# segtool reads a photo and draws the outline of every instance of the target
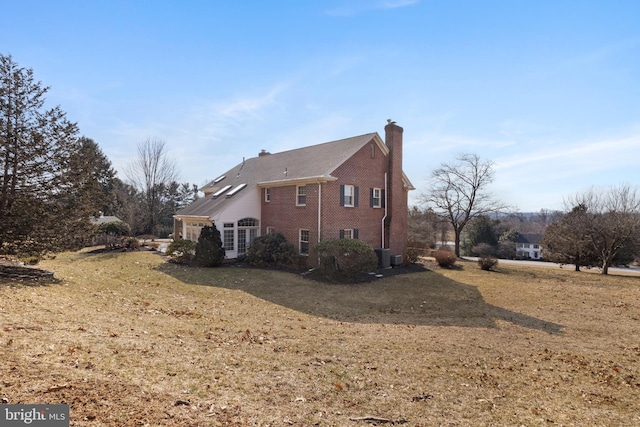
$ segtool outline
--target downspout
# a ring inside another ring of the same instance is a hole
[[[322,188],[321,184],[318,179],[317,184],[318,182],[318,205],[317,226],[317,234],[318,232],[317,240],[319,244],[321,240],[321,192],[322,194],[321,188]]]
[[[318,232],[317,240],[319,244],[321,240],[321,193],[322,183],[318,180],[317,179],[318,187],[318,208],[317,229],[317,234]],[[317,265],[320,265],[320,258],[318,253],[317,255],[318,259],[317,260]]]
[[[382,219],[381,226],[382,233],[381,234],[381,248],[385,249],[385,221],[387,217],[388,202],[387,198],[388,193],[387,184],[387,174],[386,171],[384,175],[385,201],[384,199],[385,205],[385,213]]]

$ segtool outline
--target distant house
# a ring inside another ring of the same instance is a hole
[[[543,257],[542,253],[542,249],[540,245],[543,235],[541,234],[522,234],[518,233],[516,240],[516,258],[525,259],[531,259],[538,260]]]
[[[116,216],[105,216],[101,211],[98,217],[91,217],[92,224],[104,231],[104,232],[95,237],[91,245],[116,245],[122,239],[120,233],[108,232],[109,228],[108,224],[122,225],[128,229],[129,226]]]
[[[227,258],[236,258],[245,254],[253,239],[266,233],[280,233],[304,255],[309,255],[309,265],[315,265],[314,246],[317,242],[330,239],[346,238],[363,240],[375,248],[388,248],[391,254],[405,255],[407,238],[408,204],[408,191],[415,189],[402,170],[402,154],[403,128],[390,121],[385,128],[385,142],[377,132],[273,154],[262,150],[258,156],[244,160],[203,187],[204,196],[174,215],[174,236],[196,241],[204,225],[215,225],[221,233]]]

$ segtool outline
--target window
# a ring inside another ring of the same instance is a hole
[[[296,205],[299,206],[306,206],[306,186],[297,186],[297,194]]]
[[[340,230],[340,239],[358,239],[359,237],[359,230],[357,229],[342,229],[344,230]]]
[[[257,219],[253,218],[244,218],[238,221],[238,227],[256,227],[259,225],[259,221]]]
[[[197,241],[200,235],[202,228],[207,225],[211,225],[210,223],[200,222],[186,222],[186,234],[185,238],[188,240]]]
[[[370,154],[371,158],[375,158],[376,148],[375,149],[375,144],[371,144],[370,149]]]
[[[358,207],[358,199],[359,187],[352,185],[341,185],[340,188],[340,205],[347,207]]]
[[[370,206],[374,208],[380,208],[383,206],[382,203],[382,189],[378,188],[371,188],[370,201]]]
[[[534,244],[533,247],[535,249],[539,249],[539,245],[538,244]]]
[[[308,255],[309,253],[309,230],[305,230],[301,229],[300,231],[299,229],[299,248],[300,254],[304,255]]]
[[[275,234],[275,228],[273,227],[267,227],[266,230],[266,234]]]
[[[271,198],[271,193],[270,188],[265,188],[264,191],[264,201],[266,202],[270,202]]]
[[[235,248],[235,242],[234,223],[224,223],[223,242],[224,249],[227,251],[233,251]]]

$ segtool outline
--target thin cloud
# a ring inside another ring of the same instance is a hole
[[[420,0],[378,0],[374,1],[368,0],[349,0],[332,9],[326,11],[326,14],[333,16],[352,16],[374,10],[383,10],[396,9],[414,5],[420,2]]]

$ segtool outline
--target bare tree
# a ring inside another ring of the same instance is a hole
[[[126,167],[125,173],[127,177],[131,182],[143,195],[148,233],[155,234],[157,226],[157,220],[161,206],[161,199],[165,188],[172,182],[177,180],[178,176],[177,168],[175,164],[167,155],[165,141],[153,138],[148,138],[137,145],[137,158]]]
[[[613,187],[607,191],[597,191],[593,189],[565,200],[565,204],[576,206],[584,206],[588,213],[584,227],[587,237],[600,262],[603,274],[608,274],[609,267],[623,255],[636,254],[640,252],[640,196],[635,188],[626,184],[617,187]]]
[[[477,154],[462,154],[456,158],[456,163],[443,163],[440,168],[433,171],[431,175],[431,185],[430,192],[422,199],[437,212],[446,217],[453,229],[455,242],[455,254],[460,257],[460,239],[462,231],[471,219],[485,214],[501,212],[507,210],[507,206],[496,200],[486,191],[488,186],[494,180],[493,169],[493,162],[481,159]]]

